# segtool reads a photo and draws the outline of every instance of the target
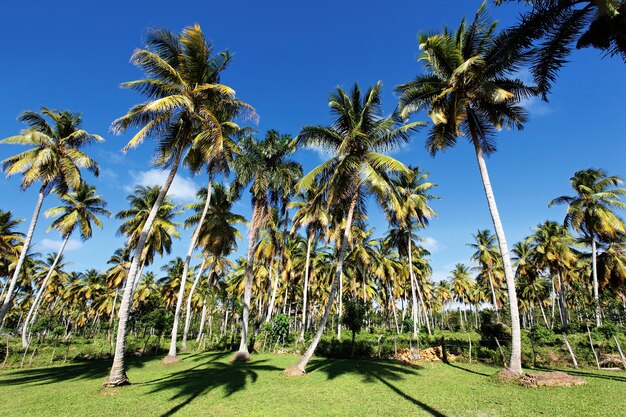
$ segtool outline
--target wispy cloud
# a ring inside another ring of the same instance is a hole
[[[199,186],[190,178],[179,175],[175,177],[169,190],[168,195],[178,202],[189,202],[195,200]],[[155,169],[153,169],[146,171],[141,171],[137,172],[133,171],[128,172],[133,179],[131,184],[124,187],[127,192],[132,192],[136,186],[161,186],[165,183],[168,173],[168,172]]]
[[[432,237],[424,237],[422,242],[421,243],[422,246],[431,253],[435,253],[440,251],[446,249],[446,246]]]
[[[539,97],[531,97],[521,101],[520,105],[526,109],[528,113],[532,116],[539,117],[553,113],[556,109],[548,103],[544,101]],[[534,85],[534,81],[532,75],[526,68],[516,74],[516,77],[522,81],[527,85]]]
[[[118,178],[118,175],[113,169],[109,168],[102,168],[104,169],[100,169],[100,178],[104,180],[113,180]]]
[[[121,151],[117,152],[115,152],[104,150],[99,150],[98,153],[100,157],[108,163],[117,164],[121,164],[124,160],[124,155]]]
[[[51,250],[55,251],[59,251],[61,247],[63,241],[59,240],[49,239],[45,238],[38,243],[38,248],[44,251]],[[69,239],[64,250],[66,252],[80,249],[83,245],[81,241],[73,239]]]
[[[305,148],[315,152],[320,159],[322,161],[326,161],[331,158],[335,156],[336,155],[332,152],[328,150],[321,147],[317,147],[310,146],[310,147]]]

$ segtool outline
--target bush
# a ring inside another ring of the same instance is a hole
[[[556,337],[553,331],[549,329],[543,325],[539,324],[535,324],[531,329],[529,333],[529,337],[532,342],[537,344],[552,343],[555,341]]]
[[[495,315],[492,310],[485,310],[480,312],[480,319],[481,323],[480,327],[481,341],[481,345],[493,349],[497,349],[496,337],[501,345],[510,344],[511,338],[511,331],[509,327],[500,321],[496,321]]]

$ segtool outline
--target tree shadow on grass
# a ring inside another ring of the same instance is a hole
[[[181,401],[160,417],[170,416],[184,408],[198,397],[223,386],[225,398],[245,388],[249,380],[252,384],[258,380],[258,372],[275,371],[282,370],[277,367],[265,364],[266,360],[232,364],[221,362],[216,362],[214,357],[210,361],[204,362],[193,367],[184,369],[157,380],[145,382],[145,385],[154,386],[149,393],[153,394],[165,391],[175,391],[169,401]]]
[[[109,359],[74,362],[59,366],[53,366],[45,368],[35,368],[12,370],[0,373],[0,386],[5,385],[18,385],[25,384],[44,385],[72,380],[95,379],[104,379],[108,374],[111,368],[112,360]],[[127,369],[140,368],[144,368],[145,362],[155,359],[152,357],[143,357],[139,358],[127,358]]]
[[[447,365],[453,368],[461,370],[465,372],[466,372],[481,376],[490,377],[496,374],[499,371],[497,371],[492,374],[481,372],[466,368],[459,365],[448,362]]]
[[[583,377],[588,377],[608,380],[620,382],[626,382],[626,375],[610,375],[598,373],[591,372],[587,372],[574,369],[555,368],[545,367],[537,367],[537,369],[545,371],[561,371],[570,374]],[[623,371],[614,371],[616,372],[623,373]]]
[[[358,375],[362,377],[363,382],[368,383],[379,381],[396,394],[402,398],[410,402],[430,414],[437,417],[446,417],[443,413],[406,393],[390,382],[403,380],[407,376],[416,377],[420,376],[418,370],[423,368],[416,366],[408,366],[397,363],[385,361],[357,360],[325,359],[318,359],[313,361],[308,373],[317,372],[322,372],[328,375],[328,379],[333,379],[344,374],[349,374]]]

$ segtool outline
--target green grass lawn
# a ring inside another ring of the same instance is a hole
[[[418,368],[387,361],[314,359],[306,377],[289,378],[282,376],[281,370],[294,362],[297,357],[289,355],[255,355],[249,363],[232,365],[228,363],[229,353],[191,353],[183,356],[182,363],[164,366],[157,357],[131,359],[128,373],[133,385],[114,389],[103,389],[100,385],[107,374],[110,361],[92,361],[45,368],[0,371],[0,415],[8,416],[309,416],[396,416],[419,415],[450,416],[626,416],[626,374],[621,372],[580,371],[588,383],[583,387],[526,389],[515,385],[501,385],[490,378],[499,369],[483,365],[427,363]]]

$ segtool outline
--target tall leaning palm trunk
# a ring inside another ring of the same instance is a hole
[[[241,339],[238,351],[233,358],[233,362],[240,361],[247,361],[250,356],[248,348],[249,325],[250,313],[250,308],[253,280],[254,251],[255,251],[259,228],[262,216],[262,208],[257,201],[254,205],[252,219],[249,230],[246,270],[244,289],[242,323]]]
[[[491,272],[491,268],[489,268],[487,272],[488,280],[490,285],[490,289],[492,294],[492,302],[494,306],[494,310],[495,310],[498,321],[500,317],[499,312],[496,293],[495,289]]]
[[[23,324],[21,335],[22,341],[22,345],[25,349],[29,343],[28,333],[29,335],[29,327],[36,319],[37,312],[39,308],[41,300],[50,279],[53,274],[71,235],[67,234],[64,239],[60,248],[44,280],[39,288],[35,299],[32,304],[26,319]]]
[[[190,261],[197,243],[200,232],[210,206],[212,190],[212,180],[211,175],[209,175],[207,198],[199,221],[192,235],[184,263],[180,286],[178,294],[174,318],[168,355],[164,358],[164,362],[168,363],[177,362],[177,342],[178,324],[180,320],[180,315],[184,298],[185,286],[189,270]],[[186,349],[186,344],[181,349]]]
[[[597,270],[597,249],[595,236],[592,236],[592,268],[593,288],[593,292],[595,304],[596,327],[600,327],[602,325],[601,312],[599,297],[599,288]]]
[[[44,198],[45,198],[45,186],[42,186],[39,191],[38,198],[26,237],[24,241],[20,255],[16,266],[9,284],[8,290],[6,291],[3,303],[0,309],[0,325],[2,324],[7,313],[11,305],[11,301],[16,284],[28,252],[41,210]]]
[[[269,302],[265,319],[265,322],[270,322],[273,314],[277,293],[278,288],[278,284],[280,277],[280,271],[281,271],[284,259],[287,235],[287,229],[289,221],[288,222],[289,217],[288,216],[289,214],[286,210],[285,217],[281,239],[279,244],[278,259],[277,266],[275,272],[275,278],[273,282],[272,294]]]
[[[306,327],[307,311],[308,288],[309,282],[310,260],[310,255],[313,242],[315,234],[314,231],[310,231],[307,243],[307,248],[305,264],[304,280],[303,295],[302,318],[301,330],[299,337],[299,341],[303,341]]]
[[[512,345],[511,357],[509,366],[509,370],[516,374],[522,374],[521,357],[521,336],[519,310],[518,305],[514,277],[507,242],[491,185],[487,168],[482,149],[477,139],[473,138],[474,147],[482,181],[490,213],[499,245],[503,264],[508,293],[511,319]]]
[[[409,238],[408,246],[409,254],[409,260],[411,276],[411,280],[415,282],[415,288],[417,292],[422,309],[424,318],[426,324],[427,330],[429,337],[432,333],[431,330],[430,321],[422,293],[421,289],[414,276],[412,257],[412,240],[410,235]],[[415,298],[415,294],[413,294],[413,298],[414,298],[413,302],[416,302]]]
[[[346,224],[342,236],[338,260],[335,273],[335,277],[332,284],[328,300],[320,323],[316,333],[308,348],[298,362],[285,370],[286,375],[301,375],[305,373],[306,366],[313,355],[318,344],[325,330],[326,326],[334,301],[337,292],[343,269],[343,264],[349,240],[353,217],[358,198],[358,190],[355,190],[354,196],[351,201],[346,220]]]
[[[203,273],[204,272],[206,260],[203,260],[200,266],[195,279],[188,295],[187,299],[186,308],[185,323],[183,335],[181,345],[181,350],[187,350],[187,343],[188,335],[190,327],[191,319],[191,307],[193,295]],[[204,315],[204,308],[203,313]]]
[[[161,188],[158,196],[141,231],[127,278],[118,314],[119,320],[113,364],[109,375],[102,385],[112,387],[125,385],[130,383],[125,371],[125,360],[124,356],[126,337],[126,326],[130,310],[132,293],[134,282],[136,278],[143,252],[148,236],[158,212],[175,177],[181,160],[182,154],[180,150],[176,153],[174,161],[167,178],[165,182]]]
[[[413,267],[412,248],[412,238],[411,233],[409,233],[408,242],[408,246],[409,274],[411,287],[412,305],[412,311],[413,331],[412,335],[415,340],[417,337],[417,320],[418,322],[417,311],[418,307],[417,300],[416,289],[415,288],[417,284],[414,275]]]

